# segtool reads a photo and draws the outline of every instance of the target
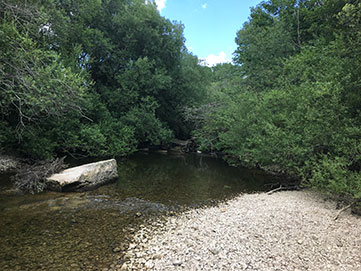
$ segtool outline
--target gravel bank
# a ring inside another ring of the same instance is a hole
[[[346,211],[335,222],[334,218],[338,212],[333,202],[326,202],[316,193],[302,191],[279,192],[272,195],[262,194],[243,195],[214,207],[189,211],[177,217],[169,217],[163,225],[145,226],[135,233],[135,241],[129,247],[125,256],[126,262],[119,270],[249,270],[335,270],[339,271],[361,270],[361,218],[352,215]]]

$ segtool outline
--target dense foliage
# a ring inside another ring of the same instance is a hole
[[[198,65],[198,59],[187,51],[184,45],[183,26],[161,17],[153,2],[137,0],[81,0],[77,1],[65,0],[27,1],[7,0],[1,2],[0,7],[0,149],[15,150],[29,156],[40,158],[51,157],[58,153],[65,153],[98,156],[123,156],[135,151],[138,146],[166,144],[172,137],[187,138],[190,134],[191,128],[182,117],[183,108],[187,106],[195,106],[201,102],[207,86],[206,77],[208,69]]]
[[[194,109],[190,118],[199,125],[195,133],[203,149],[223,152],[231,163],[240,163],[247,166],[258,167],[294,175],[303,179],[303,183],[337,194],[349,199],[361,200],[361,76],[361,5],[360,1],[330,0],[325,1],[307,0],[270,0],[261,3],[253,9],[250,18],[237,34],[236,41],[238,47],[234,55],[235,65],[225,64],[213,68],[212,98],[202,111]]]

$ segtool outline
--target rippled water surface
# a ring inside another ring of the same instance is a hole
[[[119,180],[112,184],[101,187],[97,190],[83,193],[59,193],[49,192],[36,195],[16,195],[12,193],[8,175],[0,175],[0,270],[100,270],[117,260],[121,265],[121,255],[132,238],[132,233],[138,226],[158,217],[182,210],[215,203],[243,192],[251,192],[265,189],[264,184],[275,180],[261,172],[247,170],[227,166],[223,161],[213,158],[195,155],[176,156],[152,153],[154,154],[137,154],[130,158],[118,162]]]

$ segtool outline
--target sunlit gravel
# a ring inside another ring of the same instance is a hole
[[[348,211],[342,213],[337,221],[333,219],[338,212],[335,203],[323,200],[321,196],[315,193],[306,191],[288,191],[268,195],[263,193],[243,195],[214,207],[195,209],[174,217],[169,217],[163,224],[156,223],[141,228],[135,235],[135,241],[129,246],[128,251],[125,255],[125,262],[119,270],[293,270],[335,270],[340,271],[361,270],[361,218],[353,215]]]

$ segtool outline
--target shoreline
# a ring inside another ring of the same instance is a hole
[[[310,191],[283,191],[270,195],[265,193],[251,194],[244,194],[214,207],[190,210],[176,217],[168,217],[162,225],[158,223],[142,227],[135,235],[134,242],[130,244],[125,256],[123,265],[103,270],[274,270],[361,270],[361,218],[351,214],[349,210],[342,213],[337,221],[333,219],[340,210],[336,210],[336,202],[323,199],[320,194]]]

